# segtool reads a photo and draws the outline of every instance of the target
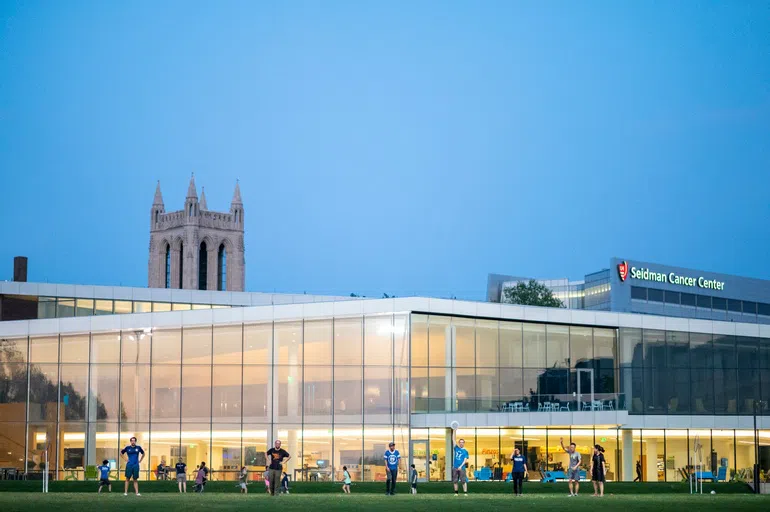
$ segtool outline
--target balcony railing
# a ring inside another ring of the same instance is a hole
[[[595,412],[627,410],[625,395],[616,393],[596,393],[592,400],[590,395],[584,395],[580,397],[570,394],[549,394],[501,397],[496,399],[473,398],[469,399],[457,398],[414,398],[412,410],[414,414],[427,413],[442,413],[453,412],[472,413],[476,412],[483,413],[495,412],[516,413],[545,412]]]

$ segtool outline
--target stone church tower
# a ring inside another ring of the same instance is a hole
[[[244,291],[245,280],[244,211],[239,187],[237,183],[228,213],[208,211],[204,191],[198,199],[193,175],[190,181],[183,210],[166,213],[158,181],[151,210],[151,220],[148,273],[148,286],[152,288],[175,288],[180,289]]]

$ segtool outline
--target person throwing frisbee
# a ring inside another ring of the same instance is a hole
[[[568,483],[570,492],[569,497],[577,496],[579,491],[581,454],[576,451],[576,445],[574,442],[570,443],[568,448],[565,448],[561,437],[560,442],[562,449],[569,455],[568,479]]]
[[[458,423],[452,421],[452,437],[454,446],[453,451],[453,457],[452,478],[454,490],[454,495],[458,496],[458,484],[462,483],[464,494],[467,497],[467,466],[469,458],[469,452],[464,448],[465,440],[461,438],[455,442]]]

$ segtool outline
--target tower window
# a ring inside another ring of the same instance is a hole
[[[227,271],[226,250],[224,244],[219,246],[218,255],[218,290],[222,291],[226,289],[226,275]]]
[[[170,246],[171,245],[167,244],[165,254],[165,288],[170,288],[170,282],[171,272],[170,274],[171,266],[171,259]]]
[[[207,290],[207,251],[206,242],[201,242],[199,250],[199,290]]]
[[[189,216],[192,217],[193,215],[193,206],[191,203],[189,206]]]
[[[239,213],[236,209],[235,214],[235,223],[237,224],[239,220]]]
[[[183,243],[180,243],[179,256],[179,288],[182,289],[183,287],[183,278],[184,256],[184,247]]]
[[[155,214],[155,223],[157,224],[159,221],[159,213],[156,209]]]

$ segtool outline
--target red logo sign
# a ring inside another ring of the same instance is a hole
[[[623,262],[618,264],[618,272],[621,279],[621,281],[625,281],[628,275],[629,269],[627,261],[623,261]]]

